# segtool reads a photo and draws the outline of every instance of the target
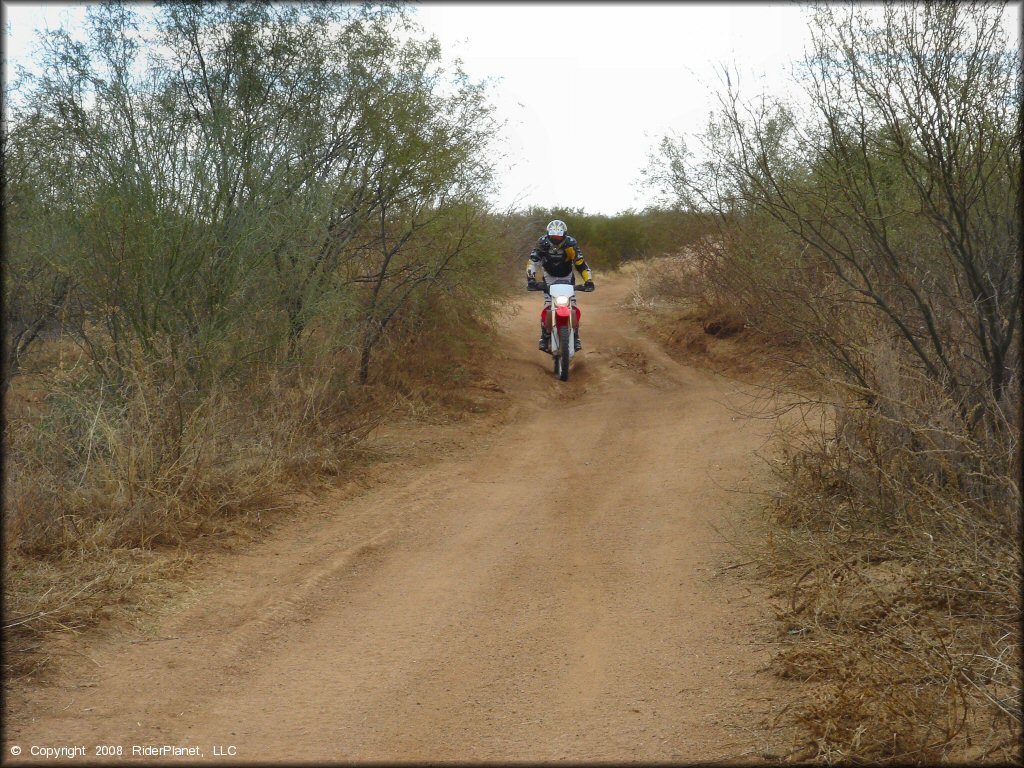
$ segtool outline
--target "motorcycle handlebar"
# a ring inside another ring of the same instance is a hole
[[[545,291],[548,287],[546,283],[540,282],[535,282],[527,286],[527,291]],[[583,284],[573,286],[576,292],[592,292],[595,288],[592,286],[588,288]]]

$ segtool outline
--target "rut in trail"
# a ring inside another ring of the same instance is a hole
[[[9,701],[5,745],[50,743],[198,745],[209,758],[213,745],[235,745],[238,760],[643,760],[757,760],[766,742],[764,727],[788,696],[766,670],[772,633],[762,588],[743,577],[744,569],[720,570],[735,559],[726,537],[743,536],[755,497],[734,490],[754,488],[764,474],[754,453],[763,447],[771,423],[743,418],[728,406],[745,396],[737,384],[675,363],[636,330],[620,304],[630,288],[628,277],[614,277],[581,298],[583,349],[566,384],[552,377],[549,357],[536,350],[540,295],[528,294],[503,332],[494,379],[513,401],[499,424],[466,433],[463,448],[446,448],[452,429],[433,440],[439,457],[423,465],[397,462],[388,480],[357,497],[331,498],[259,543],[204,566],[200,589],[144,636],[110,636],[86,651],[91,658],[54,686],[16,693]]]

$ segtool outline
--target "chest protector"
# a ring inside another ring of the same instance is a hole
[[[549,274],[556,277],[567,277],[572,273],[573,263],[577,256],[576,243],[575,239],[567,236],[561,244],[556,245],[545,236],[540,239],[537,250],[542,257],[541,262],[544,270]]]

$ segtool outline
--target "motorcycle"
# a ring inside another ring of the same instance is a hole
[[[568,380],[570,363],[575,353],[575,339],[580,317],[580,311],[573,301],[575,294],[575,286],[570,283],[554,283],[550,285],[542,282],[530,286],[529,290],[544,291],[546,287],[552,299],[550,308],[546,305],[542,312],[542,322],[550,334],[549,351],[553,359],[553,372],[563,382]]]

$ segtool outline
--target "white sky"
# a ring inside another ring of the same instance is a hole
[[[472,79],[496,78],[490,93],[499,119],[508,123],[497,144],[508,156],[500,177],[499,206],[561,205],[609,215],[630,208],[641,208],[653,200],[654,192],[639,184],[650,152],[667,132],[692,135],[703,129],[720,83],[717,69],[725,63],[741,72],[741,93],[751,96],[763,89],[777,93],[788,91],[790,65],[801,57],[808,38],[803,12],[794,2],[732,3],[602,3],[456,3],[427,1],[416,7],[416,17],[426,30],[437,35],[449,60],[458,57]],[[5,2],[5,64],[27,61],[36,29],[81,23],[83,4]],[[1009,28],[1019,30],[1020,3],[1006,13]]]
[[[492,90],[499,117],[507,121],[503,144],[514,165],[503,174],[500,204],[520,203],[582,208],[591,213],[612,214],[631,207],[642,208],[654,195],[638,185],[650,151],[667,132],[691,133],[703,130],[718,82],[715,66],[735,63],[748,73],[749,86],[783,88],[788,63],[801,55],[806,27],[799,8],[792,3],[738,4],[486,4],[424,2],[418,9],[418,21],[437,35],[448,55],[460,57],[470,77],[501,77]]]

